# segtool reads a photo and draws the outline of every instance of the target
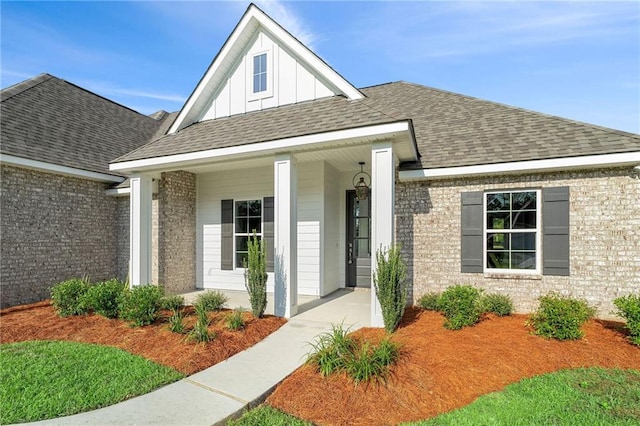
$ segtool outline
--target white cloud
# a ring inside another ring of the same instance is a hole
[[[144,90],[145,89],[131,89],[114,86],[112,83],[92,80],[80,80],[77,84],[91,91],[99,94],[108,98],[113,97],[119,97],[151,99],[170,102],[174,104],[182,105],[186,101],[186,96],[176,94]]]
[[[300,16],[296,15],[293,11],[282,2],[278,0],[263,0],[258,2],[258,6],[273,19],[300,41],[302,43],[312,50],[314,49],[314,44],[317,39],[317,35],[311,31],[309,27]]]

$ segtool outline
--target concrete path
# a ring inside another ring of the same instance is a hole
[[[369,325],[370,292],[366,291],[353,291],[341,290],[325,298],[310,302],[313,307],[294,317],[278,330],[254,346],[210,368],[152,392],[106,408],[71,416],[28,424],[55,425],[203,425],[224,424],[228,419],[241,414],[244,409],[259,404],[272,390],[279,383],[303,363],[310,348],[309,343],[319,334],[330,329],[332,324],[342,323],[355,329]]]

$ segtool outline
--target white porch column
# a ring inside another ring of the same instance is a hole
[[[140,175],[130,178],[130,262],[129,266],[131,286],[135,286],[147,284],[151,283],[151,237],[152,219],[151,215],[152,209],[152,179],[148,176]]]
[[[274,258],[275,284],[274,294],[275,304],[275,314],[282,317],[289,318],[297,314],[298,305],[297,300],[297,170],[295,157],[290,154],[281,154],[276,156],[274,164]]]
[[[380,142],[372,145],[371,194],[371,212],[372,228],[371,232],[372,266],[371,317],[371,327],[383,327],[384,325],[380,306],[373,282],[373,275],[377,268],[376,253],[381,247],[386,250],[394,243],[394,205],[395,183],[395,172],[392,142]]]

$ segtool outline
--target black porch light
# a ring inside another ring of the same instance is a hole
[[[356,193],[356,198],[361,201],[367,200],[369,193],[369,186],[371,182],[371,176],[362,169],[366,162],[359,162],[360,167],[360,171],[355,174],[353,178],[352,183]]]

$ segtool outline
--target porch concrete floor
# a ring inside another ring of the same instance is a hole
[[[252,407],[263,401],[276,385],[303,363],[310,348],[309,344],[319,334],[331,329],[331,325],[344,322],[345,326],[351,326],[353,330],[369,325],[371,291],[342,289],[324,298],[300,299],[300,314],[292,318],[278,330],[254,346],[210,368],[152,392],[108,407],[77,415],[33,423],[28,425],[202,425],[223,424],[231,417],[239,416],[245,408]],[[235,293],[229,303],[231,307],[235,305],[249,306],[247,294]]]

